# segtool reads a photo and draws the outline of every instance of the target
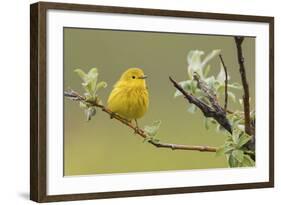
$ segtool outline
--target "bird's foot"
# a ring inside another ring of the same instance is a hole
[[[139,127],[135,127],[134,130],[134,134],[136,134],[142,131],[141,130]]]
[[[135,118],[134,122],[135,120],[135,126],[134,131],[135,129],[134,134],[140,133],[138,132],[141,132],[141,129],[139,128],[137,120]]]

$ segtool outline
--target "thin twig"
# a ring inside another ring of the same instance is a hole
[[[225,101],[224,110],[227,111],[228,97],[228,75],[227,68],[225,64],[221,54],[219,56],[224,69],[225,75]]]
[[[245,126],[245,132],[250,135],[252,135],[251,121],[250,116],[250,112],[249,93],[249,88],[246,76],[245,66],[244,63],[244,59],[242,49],[242,45],[244,38],[245,37],[235,37],[234,36],[237,49],[237,56],[239,64],[239,70],[242,82],[244,92],[243,99],[244,110]]]
[[[232,134],[232,127],[229,121],[226,116],[226,112],[224,110],[219,104],[217,100],[217,98],[213,90],[209,89],[205,83],[205,82],[201,81],[197,75],[194,75],[194,79],[197,81],[197,85],[207,96],[212,106],[209,105],[205,103],[201,100],[186,91],[174,80],[170,77],[169,78],[170,80],[173,84],[176,89],[180,91],[189,102],[197,106],[202,112],[206,118],[210,117],[215,119],[218,123],[230,133]]]
[[[95,101],[89,100],[85,100],[87,99],[83,96],[72,90],[68,91],[64,92],[65,97],[69,98],[71,100],[76,101],[80,101],[88,104],[92,106],[100,108],[103,112],[107,113],[111,118],[115,119],[125,125],[131,128],[138,135],[144,139],[146,139],[148,143],[149,143],[153,145],[158,148],[169,148],[173,150],[191,150],[205,152],[215,152],[219,148],[208,146],[187,145],[175,144],[167,143],[163,143],[157,140],[153,139],[149,136],[146,133],[143,129],[137,127],[131,123],[131,122],[117,114],[113,112],[104,106]]]

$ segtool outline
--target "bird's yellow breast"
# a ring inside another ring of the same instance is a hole
[[[119,86],[115,86],[110,95],[108,99],[108,108],[112,111],[116,113],[129,120],[141,118],[146,112],[148,108],[149,100],[148,92],[146,88],[147,87],[133,87]]]

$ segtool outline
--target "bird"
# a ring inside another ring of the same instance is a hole
[[[130,68],[123,72],[120,78],[116,83],[113,88],[108,98],[107,105],[108,109],[109,109],[114,113],[116,113],[130,122],[135,121],[136,127],[135,133],[139,129],[138,124],[138,119],[142,118],[147,111],[149,106],[149,95],[145,79],[148,77],[144,73],[142,69],[138,68]]]

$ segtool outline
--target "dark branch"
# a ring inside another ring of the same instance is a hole
[[[230,133],[232,134],[232,128],[226,116],[226,112],[224,110],[219,104],[217,100],[217,98],[213,90],[209,89],[205,82],[201,81],[198,76],[199,75],[195,75],[194,78],[197,82],[197,86],[205,93],[210,102],[212,106],[210,106],[205,103],[186,91],[175,81],[170,77],[169,78],[172,83],[173,83],[174,87],[180,91],[189,102],[197,106],[202,112],[206,118],[210,117],[215,119],[218,123]]]
[[[117,120],[118,121],[134,130],[136,134],[137,134],[144,139],[146,139],[148,143],[149,143],[158,148],[169,148],[173,150],[191,150],[205,152],[216,152],[217,148],[215,147],[206,146],[188,145],[175,144],[167,143],[163,143],[157,140],[153,139],[149,136],[146,133],[143,129],[137,127],[131,123],[131,122],[115,113],[114,113],[110,110],[104,106],[95,101],[91,100],[88,100],[83,96],[72,90],[64,92],[64,96],[74,101],[81,101],[92,106],[100,108],[103,112],[107,113],[110,117]]]
[[[244,63],[244,59],[242,49],[242,44],[244,40],[244,37],[235,37],[234,36],[237,50],[237,55],[239,66],[240,67],[239,70],[242,82],[244,92],[243,99],[244,112],[245,126],[245,132],[250,135],[252,135],[251,121],[250,116],[250,112],[249,93],[249,88],[246,76],[246,72]]]
[[[228,75],[227,68],[225,64],[221,54],[219,56],[224,69],[225,75],[225,101],[224,110],[227,111],[228,97]]]
[[[197,87],[203,91],[212,105],[212,106],[216,112],[224,112],[224,111],[221,107],[218,102],[217,97],[213,90],[211,90],[207,84],[203,81],[201,80],[199,75],[196,73],[194,73],[193,77],[194,79],[197,83]]]

